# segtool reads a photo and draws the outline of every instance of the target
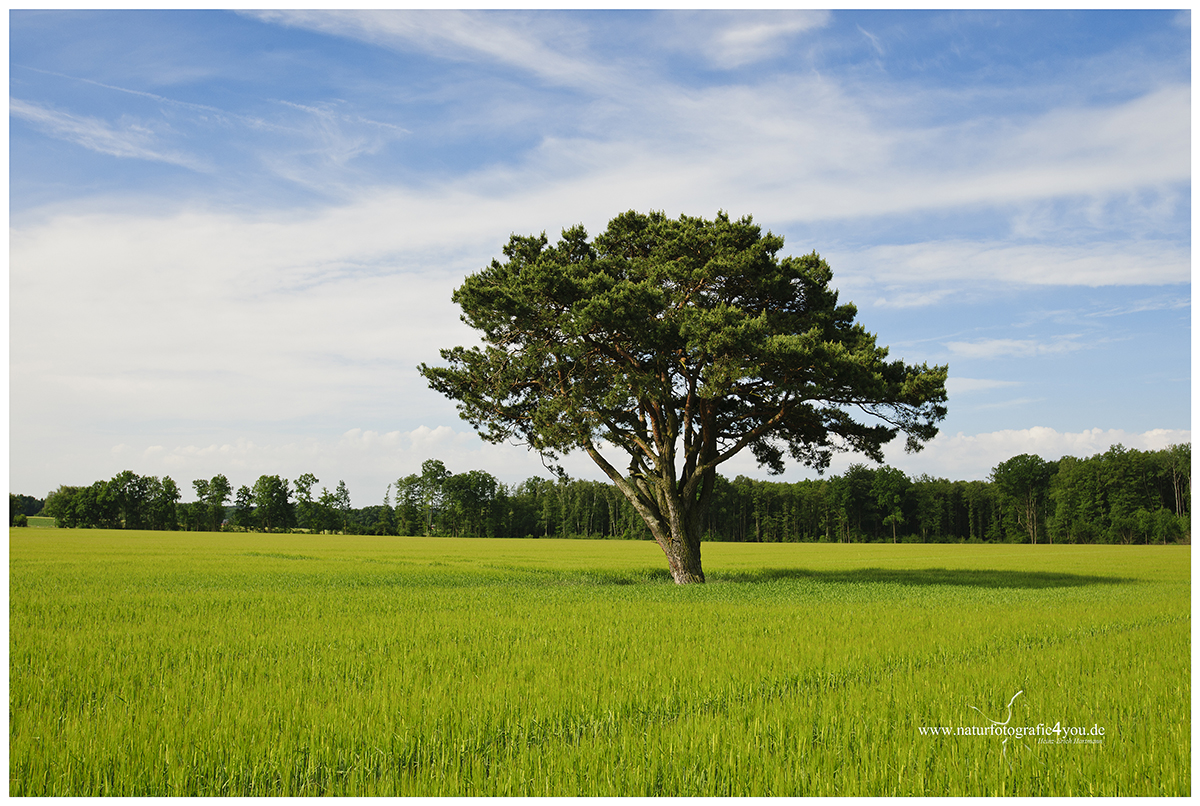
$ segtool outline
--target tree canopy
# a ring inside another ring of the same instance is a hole
[[[446,367],[419,366],[432,388],[457,401],[460,414],[491,442],[518,439],[551,459],[582,448],[633,503],[664,550],[676,582],[704,581],[700,560],[700,521],[710,502],[717,466],[747,449],[773,473],[783,472],[785,456],[823,471],[835,451],[854,450],[882,462],[882,446],[904,431],[908,450],[916,450],[936,433],[944,414],[946,367],[911,366],[894,360],[856,320],[855,306],[839,303],[829,266],[816,254],[778,259],[784,239],[762,230],[748,217],[735,221],[722,212],[714,219],[629,211],[614,218],[605,231],[590,242],[582,225],[565,230],[553,246],[545,236],[512,236],[500,260],[468,278],[453,294],[465,322],[482,333],[484,347],[441,350]],[[625,455],[629,469],[623,474],[609,457],[615,448]]]
[[[1020,520],[1030,537],[1032,543],[1037,544],[1037,514],[1039,503],[1049,491],[1050,480],[1056,468],[1038,456],[1029,454],[1021,454],[1003,462],[993,469],[991,476],[993,481],[1001,492],[1018,502],[1020,509]]]

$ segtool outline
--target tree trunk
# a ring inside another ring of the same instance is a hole
[[[665,543],[659,542],[668,560],[670,573],[677,584],[705,583],[705,578],[701,565],[700,542],[698,538],[693,541],[685,535],[682,539],[677,539],[673,534]]]
[[[709,508],[716,476],[715,467],[704,472],[698,497],[685,501],[680,494],[680,488],[673,480],[653,479],[648,481],[644,477],[635,483],[622,475],[600,455],[593,445],[587,445],[586,450],[631,504],[650,530],[652,535],[666,556],[672,577],[677,584],[705,583],[705,578],[701,567],[700,546],[704,520]]]
[[[656,541],[666,556],[672,577],[677,584],[705,583],[705,578],[701,564],[701,546],[702,524],[707,507],[698,502],[686,507],[682,501],[667,502],[666,512],[652,511],[642,512],[645,521]]]

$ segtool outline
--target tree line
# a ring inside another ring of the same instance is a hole
[[[1086,460],[1068,456],[1052,462],[1026,453],[996,465],[987,481],[954,481],[922,475],[911,478],[895,467],[854,464],[841,475],[790,483],[718,476],[703,526],[704,540],[754,542],[991,542],[1160,544],[1190,540],[1190,443],[1155,451],[1130,450],[1117,445]],[[191,482],[198,500],[181,504],[181,490],[171,478],[142,477],[128,470],[86,487],[62,486],[46,498],[39,511],[62,527],[191,530],[242,530],[467,537],[527,537],[652,539],[645,522],[615,485],[597,481],[534,477],[510,486],[479,469],[452,474],[440,460],[430,459],[420,470],[389,485],[381,504],[353,509],[345,481],[315,493],[319,480],[309,472],[292,481],[276,475],[263,475],[252,485],[234,489],[224,474]],[[42,501],[10,494],[10,522],[15,523]]]

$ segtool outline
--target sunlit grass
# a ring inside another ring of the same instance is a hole
[[[656,545],[641,542],[447,539],[37,530],[10,531],[10,793],[14,795],[1088,795],[1185,795],[1190,793],[1190,547],[767,545],[704,544],[708,586],[673,586]],[[983,726],[998,719],[1017,690],[1011,725],[1104,726],[1100,745],[1045,744],[980,736],[921,736],[921,726]]]

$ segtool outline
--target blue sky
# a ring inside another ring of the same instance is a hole
[[[580,222],[595,234],[622,210],[746,215],[785,238],[785,253],[821,252],[834,270],[834,283],[895,358],[950,365],[950,412],[937,439],[918,455],[889,451],[889,462],[909,473],[971,479],[1017,453],[1090,456],[1116,442],[1143,449],[1190,440],[1190,17],[1187,12],[487,12],[12,12],[10,16],[10,489],[35,495],[129,470],[189,482],[224,472],[237,487],[265,473],[347,481],[357,507],[382,501],[387,484],[438,457],[454,472],[483,468],[507,483],[547,471],[521,447],[484,445],[414,370],[444,347],[474,342],[448,297],[463,277],[498,256],[510,233],[557,233]],[[746,455],[721,471],[766,477]],[[565,463],[575,476],[600,478],[584,456]],[[785,480],[812,475],[792,467]]]

